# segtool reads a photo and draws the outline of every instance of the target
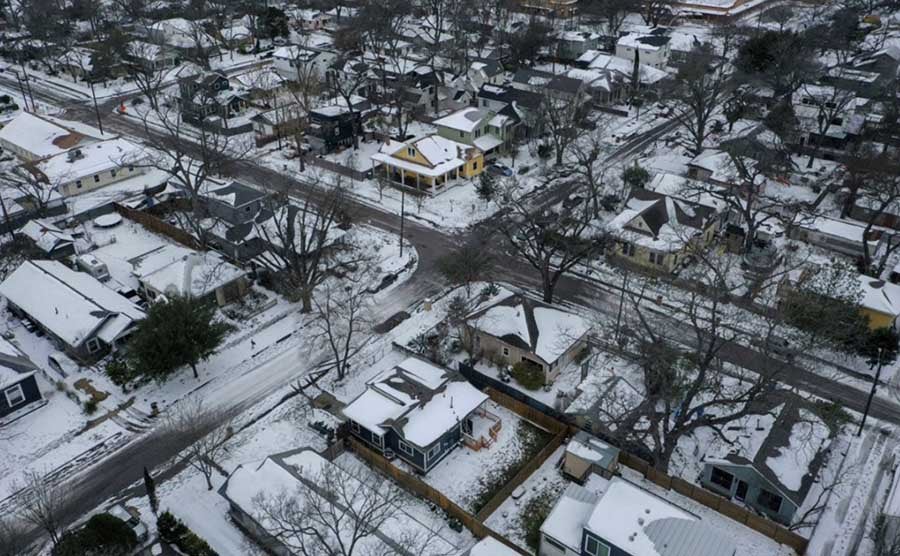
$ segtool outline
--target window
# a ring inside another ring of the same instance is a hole
[[[414,148],[410,147],[407,150],[407,152],[408,156],[413,157],[417,156],[416,155],[416,152]]]
[[[632,257],[635,253],[635,246],[630,243],[622,243],[622,254],[625,256]]]
[[[95,338],[91,338],[86,344],[89,353],[94,353],[100,350],[101,346],[99,340]]]
[[[486,99],[482,99],[482,107],[486,107],[488,105],[488,101]]]
[[[458,130],[459,136],[459,137],[464,138],[465,136],[465,132],[460,130],[459,132]]]
[[[99,175],[94,175],[93,178],[95,183],[99,183],[100,179]]]
[[[713,466],[711,473],[710,481],[714,484],[725,489],[725,490],[730,491],[733,483],[734,477],[732,474]]]
[[[429,450],[427,456],[429,461],[439,456],[441,452],[441,444],[439,443]]]
[[[502,350],[503,355],[508,357],[510,353],[508,347],[503,347]]]
[[[649,254],[649,261],[653,264],[660,265],[664,265],[665,255],[666,254],[651,252]]]
[[[128,172],[132,172],[134,171],[134,167],[133,165],[129,165],[128,168]]]
[[[782,501],[782,497],[778,495],[771,493],[761,488],[757,497],[757,502],[764,508],[776,513],[781,509]]]
[[[408,444],[400,439],[398,444],[400,451],[407,455],[411,457],[415,455],[415,450]]]
[[[478,168],[478,162],[477,160],[473,162],[473,170],[477,170]]]
[[[358,423],[354,421],[350,421],[350,427],[351,431],[355,433],[359,433],[360,431],[360,427]]]
[[[110,172],[111,177],[114,178],[116,177],[117,173],[117,169],[112,169]]]
[[[76,186],[76,188],[82,188],[83,184],[81,180],[76,180],[75,184]]]
[[[21,404],[25,401],[25,396],[22,388],[20,384],[17,384],[13,386],[4,390],[4,394],[6,398],[8,405],[11,407]]]
[[[591,556],[609,556],[610,552],[610,548],[606,545],[593,537],[587,536],[584,543],[584,551]]]
[[[383,436],[374,434],[372,434],[372,443],[378,447],[381,448],[385,447],[384,446],[384,441]]]

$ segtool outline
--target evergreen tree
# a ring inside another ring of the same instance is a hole
[[[650,179],[650,175],[648,171],[635,163],[635,164],[626,168],[622,174],[622,179],[624,184],[631,188],[644,188]]]
[[[129,343],[128,358],[130,368],[141,375],[161,382],[182,366],[190,365],[195,377],[199,378],[196,366],[199,362],[208,359],[223,340],[230,327],[226,324],[214,320],[216,308],[213,304],[197,299],[179,296],[173,296],[165,301],[152,304],[146,318],[140,322]]]
[[[476,188],[476,191],[479,197],[486,203],[492,200],[495,194],[496,189],[493,177],[486,171],[480,174],[479,182]]]
[[[640,84],[640,58],[639,49],[635,49],[635,54],[632,74],[631,81],[632,95],[637,96],[639,90]]]
[[[143,469],[144,483],[147,496],[151,509],[156,516],[158,513],[158,500],[155,487],[155,482],[146,466]]]

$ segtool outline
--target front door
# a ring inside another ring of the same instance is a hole
[[[748,483],[739,479],[738,481],[735,494],[735,498],[740,501],[744,501],[746,497],[748,490]]]

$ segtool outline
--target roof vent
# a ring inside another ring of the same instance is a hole
[[[645,509],[645,514],[649,514],[648,515],[650,514],[650,509],[648,508]]]
[[[639,525],[643,526],[645,522],[643,518],[641,517],[639,517],[637,521]]]

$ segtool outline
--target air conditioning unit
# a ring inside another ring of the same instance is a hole
[[[384,450],[384,456],[387,460],[392,461],[396,456],[395,452],[391,449],[389,448]]]

